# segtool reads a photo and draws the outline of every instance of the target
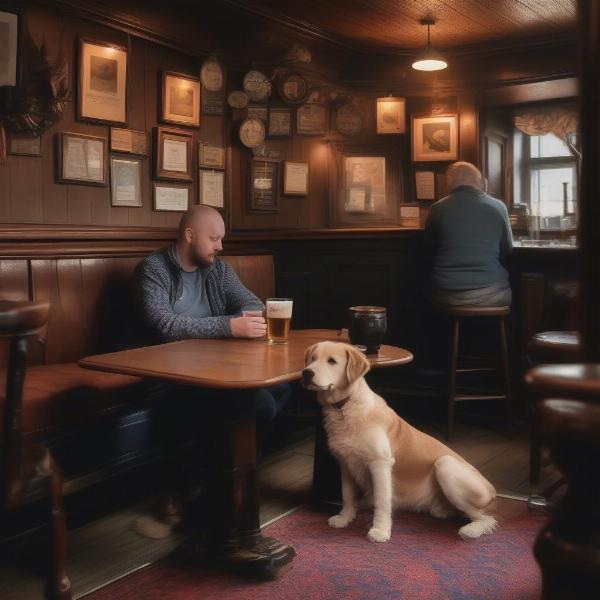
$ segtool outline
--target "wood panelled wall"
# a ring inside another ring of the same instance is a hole
[[[109,127],[76,120],[75,94],[60,121],[42,136],[42,157],[8,156],[6,165],[0,165],[0,223],[15,223],[95,225],[125,226],[129,225],[158,227],[175,226],[181,216],[177,213],[156,212],[152,210],[152,155],[142,160],[142,208],[111,207],[110,188],[56,183],[55,176],[56,133],[64,131],[80,133],[109,138]],[[61,52],[70,59],[72,90],[75,91],[77,38],[81,37],[109,42],[129,47],[127,83],[127,127],[150,132],[157,124],[160,74],[162,69],[195,74],[199,73],[199,59],[105,26],[75,18],[67,17],[44,7],[30,6],[25,13],[23,44],[45,44],[50,58],[55,59]],[[195,144],[200,139],[216,143],[224,143],[224,117],[203,115],[199,129],[192,129]],[[190,184],[190,202],[197,202],[197,187]]]

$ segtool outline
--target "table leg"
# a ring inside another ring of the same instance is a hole
[[[232,421],[227,419],[210,425],[211,447],[211,475],[209,489],[212,498],[210,519],[212,524],[210,533],[212,553],[221,564],[249,575],[264,578],[276,578],[290,565],[296,553],[293,548],[274,539],[262,536],[260,527],[256,456],[256,429],[254,419]]]
[[[313,480],[312,491],[312,501],[315,505],[320,506],[332,504],[341,504],[341,476],[339,466],[337,460],[331,455],[327,442],[327,437],[322,418],[319,418],[316,425]]]

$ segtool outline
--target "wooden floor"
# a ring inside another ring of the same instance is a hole
[[[172,551],[183,540],[175,535],[163,541],[146,540],[131,530],[131,523],[145,508],[139,506],[122,510],[89,524],[70,533],[69,570],[76,599],[107,583],[157,560]],[[480,470],[496,487],[499,493],[526,499],[529,492],[528,479],[528,437],[525,431],[518,432],[514,439],[510,440],[499,430],[457,423],[455,440],[449,445]],[[307,438],[265,459],[260,466],[261,507],[261,523],[264,524],[307,501],[312,478],[313,460],[313,437]],[[34,600],[41,597],[42,576],[34,567],[0,566],[0,599],[5,600]],[[557,474],[552,467],[545,467],[540,490],[557,480]],[[428,433],[442,439],[443,426],[414,423]]]

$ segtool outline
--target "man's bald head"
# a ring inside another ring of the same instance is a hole
[[[204,205],[193,205],[181,218],[179,226],[177,246],[180,255],[185,261],[202,268],[210,266],[214,260],[215,256],[222,250],[222,240],[225,234],[225,225],[221,214],[214,208]]]

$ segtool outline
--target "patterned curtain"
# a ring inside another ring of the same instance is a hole
[[[541,107],[543,108],[528,109],[517,112],[514,117],[514,123],[516,128],[528,135],[544,135],[549,133],[553,133],[560,139],[567,144],[572,154],[580,160],[581,155],[574,143],[578,128],[578,114],[573,108],[565,107]]]

